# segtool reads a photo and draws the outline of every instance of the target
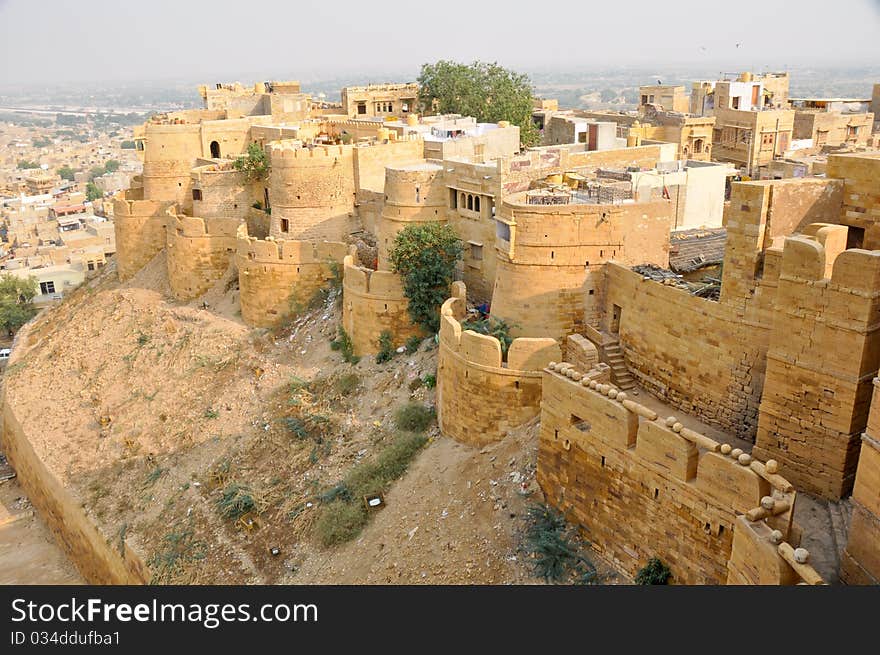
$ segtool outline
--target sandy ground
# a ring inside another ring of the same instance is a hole
[[[83,580],[72,564],[66,557],[43,522],[36,516],[18,484],[13,480],[0,482],[0,585],[34,584],[83,584]]]

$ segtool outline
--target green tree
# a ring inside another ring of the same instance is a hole
[[[49,146],[53,143],[51,139],[41,137],[37,137],[31,140],[34,146],[40,148]]]
[[[33,300],[37,293],[38,285],[35,277],[21,278],[5,272],[0,278],[0,329],[5,330],[9,333],[13,333],[26,323],[35,315],[37,310],[33,305]]]
[[[93,201],[101,198],[104,196],[103,192],[95,183],[91,181],[87,183],[86,190],[86,197],[88,201]]]
[[[439,306],[448,298],[449,286],[453,280],[456,263],[462,255],[462,244],[449,224],[427,223],[409,225],[397,234],[390,253],[390,258],[393,268],[402,275],[405,294],[409,300],[408,309],[413,322],[432,332],[439,330]]]
[[[120,161],[113,159],[106,161],[104,165],[105,171],[109,173],[112,173],[118,170],[120,166]]]
[[[252,180],[261,179],[265,179],[268,175],[270,167],[270,162],[263,148],[257,143],[252,143],[248,146],[246,154],[237,158],[233,164],[235,169],[244,172],[247,178]]]
[[[89,180],[93,180],[97,177],[99,177],[103,175],[107,172],[105,166],[93,166],[89,172]]]
[[[432,64],[423,64],[418,79],[420,86],[420,100],[423,110],[441,113],[456,113],[466,116],[473,116],[480,122],[496,122],[505,120],[519,126],[521,143],[526,146],[536,145],[541,138],[532,120],[532,105],[533,89],[530,77],[504,68],[495,63],[475,61],[471,64],[464,64],[446,60],[441,60]]]
[[[40,166],[38,162],[27,160],[19,160],[17,167],[18,169],[22,170],[39,168]]]
[[[70,166],[65,165],[58,169],[57,168],[57,173],[61,178],[66,180],[73,181],[74,179],[75,172]]]

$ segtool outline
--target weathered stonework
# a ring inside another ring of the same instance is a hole
[[[437,382],[437,407],[440,429],[444,434],[464,443],[481,445],[502,439],[507,430],[517,427],[538,413],[541,400],[541,368],[549,362],[562,358],[557,340],[546,338],[518,338],[513,341],[507,354],[507,361],[503,363],[500,343],[496,338],[462,329],[461,321],[464,317],[466,292],[463,283],[453,283],[453,297],[446,301],[441,309]]]

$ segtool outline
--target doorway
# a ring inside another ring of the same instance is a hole
[[[613,305],[611,321],[610,326],[610,332],[613,334],[619,334],[620,324],[620,320],[622,311],[621,307],[615,304]]]
[[[210,144],[211,158],[220,158],[221,156],[219,143],[216,141],[212,141]]]

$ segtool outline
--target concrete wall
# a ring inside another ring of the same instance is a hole
[[[247,226],[241,225],[237,229],[235,262],[238,270],[242,319],[248,325],[258,327],[269,327],[308,304],[311,298],[336,275],[342,275],[342,262],[348,250],[346,244],[339,242],[295,241],[285,240],[262,240],[249,236]]]
[[[554,364],[543,371],[543,392],[537,478],[547,500],[584,528],[593,548],[617,568],[632,576],[652,557],[658,557],[671,568],[673,583],[692,584],[752,583],[794,583],[801,579],[778,553],[770,559],[753,550],[759,543],[770,544],[772,529],[781,531],[781,541],[790,538],[795,491],[782,476],[768,474],[766,465],[718,443],[640,405],[568,364]],[[743,553],[734,553],[739,531],[745,531],[736,516],[746,514],[755,526],[753,535],[744,534]],[[775,513],[761,512],[762,498]],[[809,581],[816,583],[819,577],[810,569]]]
[[[497,339],[468,330],[463,331],[461,321],[464,317],[466,292],[463,283],[454,283],[453,297],[446,301],[441,309],[440,348],[438,357],[437,390],[438,423],[443,434],[463,443],[481,445],[502,439],[508,430],[516,427],[538,414],[541,400],[541,367],[562,357],[557,340],[545,338],[515,338],[507,354],[507,362],[502,362],[501,346]]]

